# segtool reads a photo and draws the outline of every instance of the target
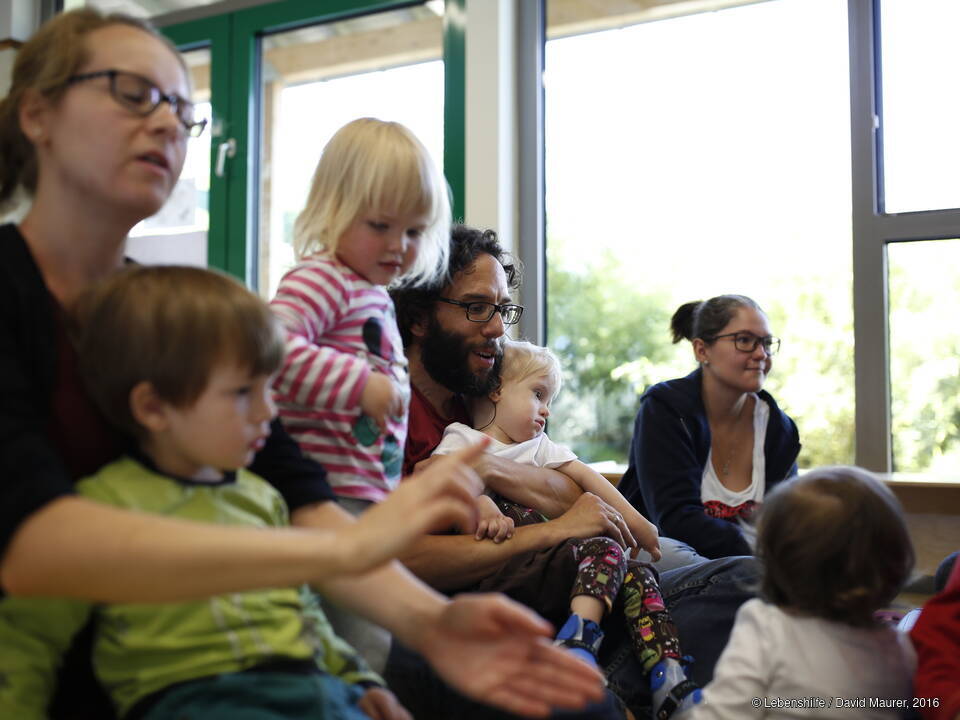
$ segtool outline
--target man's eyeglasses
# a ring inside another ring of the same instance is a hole
[[[101,77],[108,77],[111,96],[116,102],[136,115],[146,117],[156,110],[162,102],[169,104],[190,137],[198,137],[203,131],[206,125],[206,119],[195,120],[195,109],[193,103],[175,94],[168,95],[162,92],[160,88],[149,79],[134,73],[112,69],[70,76],[66,83],[70,85]]]
[[[711,340],[715,340],[728,337],[732,338],[736,349],[741,352],[748,353],[754,352],[758,345],[762,346],[765,353],[771,356],[777,353],[779,350],[781,342],[779,338],[772,336],[767,336],[761,337],[748,332],[737,332],[714,336]]]
[[[478,301],[468,302],[459,301],[441,297],[436,300],[465,308],[467,320],[480,323],[487,322],[493,317],[494,313],[499,313],[505,325],[512,325],[517,323],[523,314],[523,306],[512,304],[499,304]]]

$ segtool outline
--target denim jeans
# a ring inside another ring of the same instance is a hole
[[[731,557],[701,562],[661,573],[660,582],[663,597],[677,627],[683,652],[696,658],[691,670],[691,678],[701,686],[712,678],[714,666],[727,641],[740,605],[754,595],[758,577],[758,564],[754,557]],[[504,720],[515,716],[466,699],[445,685],[420,656],[394,642],[385,673],[385,679],[401,701],[416,718],[456,718],[464,720]],[[649,716],[651,703],[648,683],[635,656],[625,625],[615,623],[607,628],[600,654],[600,663],[608,679],[608,693],[604,702],[577,713],[555,713],[553,717],[568,720],[618,720],[623,717],[621,701],[639,718]],[[611,613],[611,619],[622,618],[623,613]]]
[[[446,685],[420,655],[394,640],[383,679],[416,720],[521,720],[518,716],[469,699]],[[558,720],[624,720],[623,703],[608,689],[603,700],[579,711],[556,711],[550,716]]]
[[[136,715],[144,720],[266,720],[368,720],[368,716],[358,708],[358,703],[365,691],[358,686],[350,685],[326,673],[300,674],[249,671],[217,675],[186,682],[172,687],[143,715]]]

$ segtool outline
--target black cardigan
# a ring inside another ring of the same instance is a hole
[[[55,305],[24,239],[14,224],[0,225],[0,555],[4,551],[20,523],[33,512],[58,497],[72,493],[74,480],[46,435],[56,377],[56,338],[53,312]],[[298,446],[275,419],[270,437],[251,465],[251,470],[271,482],[283,496],[291,511],[306,504],[334,499],[322,466],[302,455]]]
[[[701,393],[702,371],[698,369],[688,376],[654,385],[642,396],[631,443],[628,468],[619,486],[620,491],[643,514],[658,526],[662,535],[688,543],[702,555],[711,558],[752,553],[735,523],[706,515],[701,499],[701,484],[711,445],[711,436]],[[770,406],[770,415],[764,442],[765,466],[765,493],[782,480],[797,473],[796,459],[800,450],[798,432],[793,420],[781,411],[770,394],[761,389],[757,396]]]

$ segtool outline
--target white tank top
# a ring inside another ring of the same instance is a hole
[[[754,426],[754,440],[751,485],[740,491],[734,492],[723,485],[716,474],[710,449],[702,477],[701,498],[708,515],[721,518],[734,518],[750,548],[754,551],[756,539],[755,516],[763,499],[765,488],[765,465],[764,444],[770,409],[767,403],[757,397],[753,416]]]

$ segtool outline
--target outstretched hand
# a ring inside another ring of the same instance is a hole
[[[482,456],[489,441],[485,438],[476,444],[444,457],[421,473],[412,481],[404,481],[382,502],[374,505],[360,516],[355,524],[341,531],[345,550],[344,558],[349,558],[350,572],[361,573],[398,556],[423,534],[456,525],[471,533],[476,527],[475,499],[483,485],[471,466]]]
[[[553,708],[579,709],[603,696],[602,676],[598,670],[551,643],[552,627],[530,610],[498,594],[456,596],[424,634],[418,648],[447,682],[469,697],[517,714],[533,717],[547,717]]]

